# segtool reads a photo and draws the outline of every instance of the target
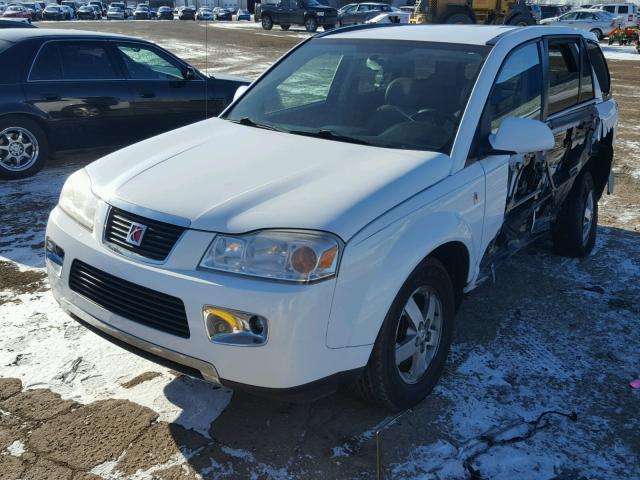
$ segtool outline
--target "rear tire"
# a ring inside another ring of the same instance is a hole
[[[398,293],[384,320],[375,343],[368,363],[361,377],[352,387],[355,393],[366,401],[396,411],[412,407],[424,399],[432,390],[441,375],[446,360],[453,334],[455,307],[453,286],[445,267],[437,259],[427,258],[409,277]],[[419,328],[410,328],[417,323],[411,319],[421,316],[424,311],[430,312],[433,301],[433,314],[427,316]],[[418,315],[409,316],[410,304],[418,307]],[[418,292],[427,292],[424,302],[420,304]],[[416,350],[407,357],[401,351],[407,348]],[[437,328],[432,329],[433,323],[427,321],[428,318],[437,318]],[[425,355],[425,362],[420,364],[421,355]],[[401,361],[397,360],[398,356],[406,359]]]
[[[560,212],[555,222],[552,232],[554,249],[557,254],[570,257],[585,257],[589,255],[595,245],[598,215],[598,201],[592,176],[589,171],[584,171],[576,180],[569,194],[565,200]]]
[[[599,42],[603,37],[603,32],[599,29],[592,29],[591,31],[596,37]]]
[[[33,120],[19,116],[8,116],[0,119],[0,178],[8,180],[24,178],[35,175],[45,164],[49,151],[47,137],[42,128]]]
[[[305,27],[306,31],[312,33],[316,32],[318,27],[318,23],[315,17],[310,16],[305,19]]]
[[[471,24],[474,22],[473,21],[469,15],[462,13],[455,13],[446,18],[447,19],[443,22],[446,24]]]
[[[270,16],[266,15],[262,15],[261,20],[262,28],[265,30],[271,30],[273,27],[273,21]]]

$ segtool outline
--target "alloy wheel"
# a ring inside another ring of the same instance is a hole
[[[38,160],[39,147],[36,137],[29,131],[21,127],[9,127],[0,132],[0,165],[5,169],[11,171],[23,171],[31,167]]]
[[[410,295],[404,307],[399,320],[396,332],[395,357],[396,368],[402,380],[408,384],[415,384],[423,378],[438,350],[442,336],[442,303],[436,291],[429,287],[420,287]]]

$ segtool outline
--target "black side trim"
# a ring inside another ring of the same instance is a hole
[[[223,385],[233,389],[241,390],[254,395],[284,401],[295,403],[301,403],[312,402],[333,394],[340,385],[351,383],[359,378],[363,371],[364,367],[340,372],[303,385],[289,388],[270,388],[253,386],[235,382],[229,380],[221,379]]]

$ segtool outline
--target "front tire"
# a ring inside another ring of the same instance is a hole
[[[361,377],[353,386],[356,393],[364,400],[395,411],[399,411],[414,406],[426,397],[437,383],[445,364],[453,334],[455,306],[452,282],[444,266],[437,259],[427,258],[409,277],[397,295],[385,318],[375,343],[368,363]]]
[[[262,28],[265,30],[271,30],[273,27],[273,22],[270,16],[267,15],[263,15],[261,19]]]
[[[306,31],[312,33],[316,32],[318,27],[318,23],[315,17],[310,16],[306,18],[305,23],[305,27]]]
[[[32,120],[17,116],[11,116],[0,119],[0,178],[9,180],[29,177],[35,175],[44,165],[48,156],[48,144],[46,134],[38,124]]]
[[[561,210],[557,218],[552,231],[554,250],[560,255],[572,257],[585,257],[589,255],[595,245],[598,215],[598,201],[592,176],[590,172],[584,171],[576,180],[569,194],[565,200]]]

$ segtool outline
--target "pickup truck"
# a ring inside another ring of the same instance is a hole
[[[325,31],[334,28],[337,22],[337,9],[320,3],[316,0],[280,0],[277,4],[265,3],[257,5],[255,19],[261,22],[263,29],[267,30],[271,30],[274,25],[280,25],[281,29],[287,31],[291,25],[303,25],[308,32],[315,32],[319,26],[323,27]]]
[[[82,324],[122,346],[175,369],[235,389],[292,399],[317,398],[345,383],[366,400],[396,411],[412,407],[431,391],[443,371],[454,334],[455,316],[465,293],[493,276],[494,264],[539,239],[549,239],[558,255],[585,258],[593,249],[597,233],[598,201],[609,185],[618,112],[605,59],[594,34],[565,27],[535,27],[389,24],[385,27],[353,26],[313,36],[290,52],[250,86],[240,86],[233,102],[220,116],[151,138],[100,159],[70,176],[49,219],[46,236],[47,265],[53,293],[62,308]]]

